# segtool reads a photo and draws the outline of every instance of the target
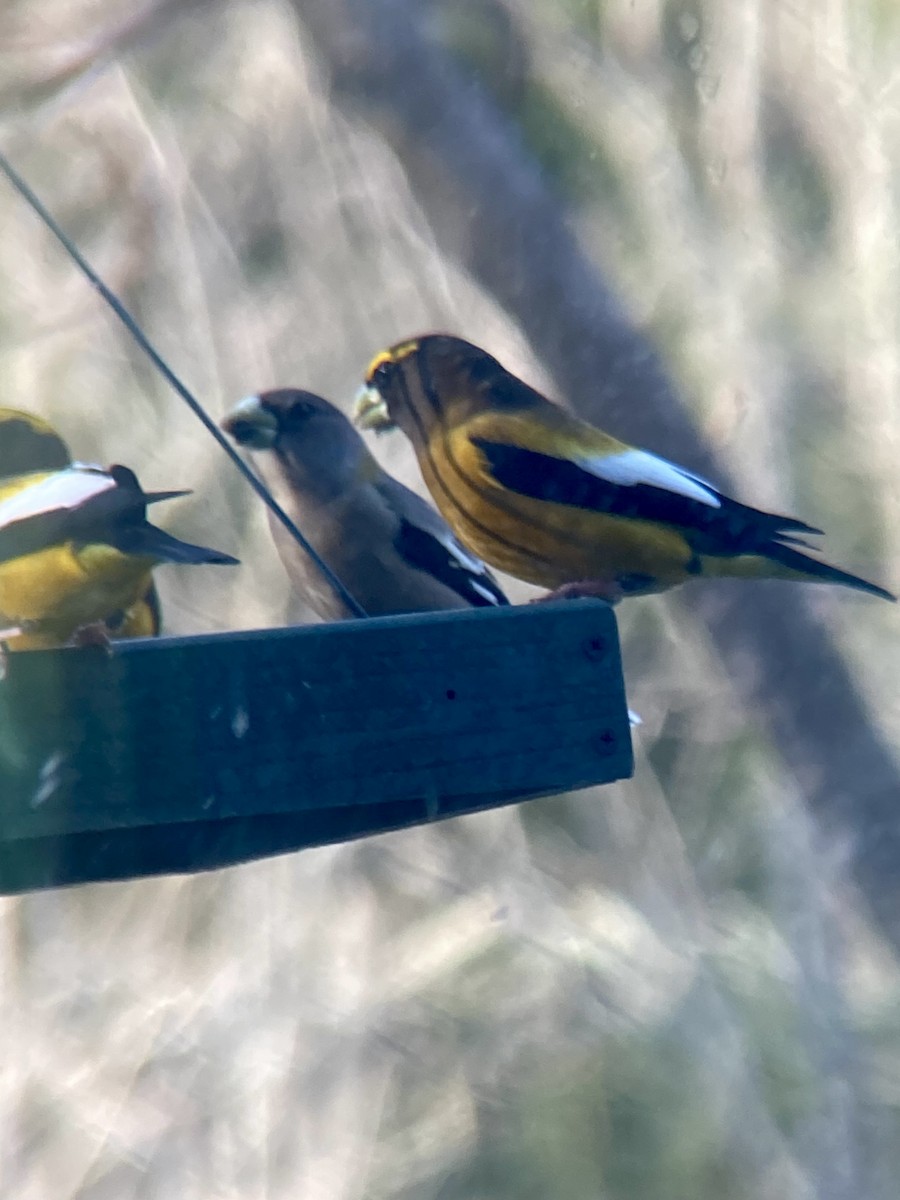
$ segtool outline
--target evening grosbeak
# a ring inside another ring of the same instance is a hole
[[[369,616],[508,604],[507,599],[483,563],[461,546],[435,509],[382,470],[347,417],[325,399],[300,389],[279,389],[243,399],[221,424],[237,443],[250,450],[265,485]],[[293,586],[322,620],[345,619],[354,615],[322,577],[320,570],[282,524],[269,515],[274,542]]]
[[[573,416],[511,374],[484,350],[453,336],[432,334],[401,342],[372,359],[357,405],[356,421],[363,428],[379,430],[399,427],[412,442],[426,483],[439,509],[461,541],[493,566],[532,583],[554,589],[553,596],[597,595],[614,602],[624,596],[658,592],[697,577],[776,578],[837,583],[888,599],[895,598],[884,589],[808,555],[809,545],[798,536],[821,532],[798,520],[769,514],[730,499],[705,480],[671,462],[621,442]]]
[[[68,446],[48,422],[28,412],[0,407],[0,480],[33,472],[52,472],[71,465],[72,460]],[[157,590],[152,579],[146,593],[126,610],[109,614],[104,621],[109,636],[117,640],[137,637],[158,636],[161,628],[161,610]]]
[[[181,541],[146,521],[146,505],[187,494],[183,491],[144,493],[133,472],[124,466],[100,467],[75,463],[54,471],[34,471],[0,479],[0,636],[9,650],[58,647],[87,628],[100,628],[107,619],[140,628],[145,621],[153,621],[153,602],[147,599],[154,567],[160,563],[232,564],[238,561],[230,555]],[[146,602],[149,613],[130,611],[141,601]]]

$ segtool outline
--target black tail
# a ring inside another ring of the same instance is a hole
[[[175,498],[179,498],[191,495],[191,489],[181,490],[163,491],[147,493],[143,493],[143,498],[145,505],[153,504]]]
[[[131,507],[135,507],[137,503],[141,503],[145,506],[171,499],[183,497],[192,494],[190,489],[162,491],[148,493],[144,492],[135,474],[131,469],[120,464],[113,464],[109,469],[109,474],[116,483],[118,496],[126,495],[131,503]]]
[[[123,530],[122,536],[116,539],[116,547],[124,553],[146,556],[161,562],[201,565],[200,564],[233,565],[240,563],[238,559],[226,553],[182,541],[147,522],[134,528]]]
[[[843,585],[891,601],[896,601],[896,597],[886,589],[803,553],[789,546],[774,542],[767,546],[764,553],[767,558],[788,568],[827,582]]]

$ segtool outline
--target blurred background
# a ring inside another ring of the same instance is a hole
[[[642,715],[634,780],[614,786],[195,878],[101,885],[0,901],[0,1179],[16,1200],[247,1197],[609,1200],[894,1197],[900,1161],[900,864],[897,610],[838,588],[707,583],[619,608],[630,702]],[[4,0],[0,12],[0,144],[216,419],[246,392],[295,383],[348,406],[371,354],[403,336],[438,329],[473,338],[532,383],[615,432],[705,472],[749,501],[825,527],[828,559],[896,589],[899,584],[897,188],[900,141],[900,7],[886,0],[106,0]],[[157,571],[168,631],[251,628],[305,619],[271,547],[262,507],[19,198],[0,185],[0,402],[49,417],[82,459],[130,464],[147,488],[193,487],[193,496],[156,514],[175,533],[240,555],[241,568]],[[411,452],[398,434],[374,447],[387,467],[421,490]]]

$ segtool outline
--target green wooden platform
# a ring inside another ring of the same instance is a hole
[[[615,618],[610,608],[596,601],[378,619],[253,632],[118,643],[110,654],[95,647],[9,655],[0,695],[0,893],[97,880],[202,870],[628,777],[633,767]]]

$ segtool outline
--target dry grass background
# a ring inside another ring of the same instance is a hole
[[[751,1198],[895,1196],[900,1140],[900,977],[895,956],[847,876],[852,846],[824,838],[806,813],[804,787],[775,753],[764,724],[685,605],[649,598],[620,610],[633,705],[643,713],[636,779],[619,786],[200,877],[91,887],[0,901],[0,1181],[16,1200],[247,1197]],[[898,354],[897,167],[900,144],[900,11],[887,0],[605,0],[432,0],[408,6],[425,39],[456,58],[464,85],[495,106],[568,210],[581,244],[661,351],[701,428],[748,496],[825,526],[832,559],[898,586]],[[408,183],[398,138],[332,92],[331,77],[364,51],[345,2],[5,0],[0,15],[1,143],[214,416],[251,389],[296,382],[348,404],[368,357],[385,342],[433,327],[469,334],[539,386],[560,391],[511,312],[445,249]],[[147,487],[193,486],[196,494],[165,514],[173,531],[240,554],[241,569],[158,572],[170,631],[258,627],[305,615],[288,592],[259,507],[180,401],[170,393],[17,198],[0,188],[0,369],[4,402],[47,414],[83,458],[132,464]],[[876,729],[893,745],[900,730],[896,612],[865,598],[821,588],[808,601],[847,659]],[[417,485],[412,458],[399,436],[375,447],[391,469]],[[344,62],[320,40],[326,21],[347,21]]]

